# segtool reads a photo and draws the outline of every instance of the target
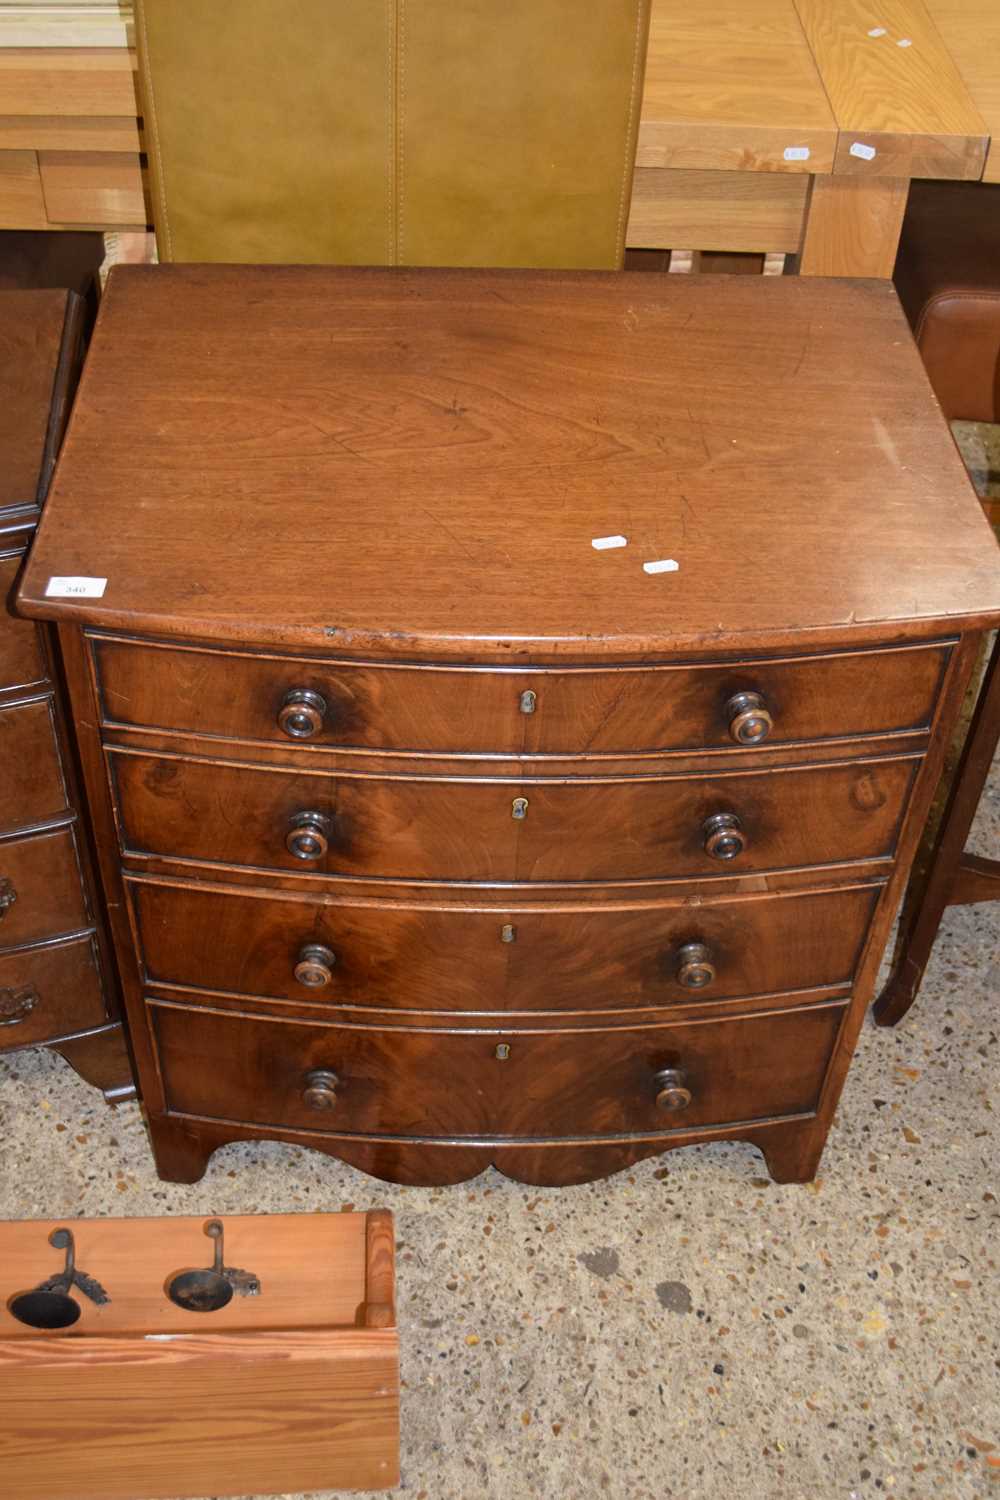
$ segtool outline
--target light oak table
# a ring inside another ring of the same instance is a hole
[[[654,0],[628,243],[635,248],[754,252],[789,256],[804,274],[891,276],[910,180],[914,177],[1000,181],[1000,155],[990,150],[992,130],[1000,121],[1000,7],[989,0],[706,0],[697,8],[677,0]],[[0,228],[143,228],[149,220],[128,5],[57,6],[23,1],[0,10]]]

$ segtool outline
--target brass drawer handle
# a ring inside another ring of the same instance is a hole
[[[327,711],[327,703],[321,694],[310,689],[296,688],[286,693],[277,717],[278,727],[291,739],[309,739],[322,729]]]
[[[747,836],[737,815],[733,813],[718,813],[707,818],[703,824],[704,842],[704,851],[712,858],[724,861],[732,860],[744,852],[748,843]]]
[[[336,1090],[339,1083],[338,1075],[334,1071],[327,1069],[316,1069],[307,1073],[303,1082],[302,1100],[309,1108],[319,1111],[330,1111],[336,1106],[337,1098]]]
[[[0,920],[17,900],[17,893],[12,881],[7,876],[0,876]]]
[[[27,986],[18,988],[6,987],[0,989],[0,1027],[14,1026],[23,1022],[36,1008],[39,1003],[38,992],[32,987]]]
[[[332,950],[322,944],[306,944],[300,949],[294,969],[294,977],[297,982],[309,988],[317,989],[325,986],[333,979],[332,971],[336,961],[336,956]]]
[[[735,693],[727,702],[725,710],[731,738],[739,745],[756,745],[768,738],[774,722],[763,695],[755,690]]]
[[[688,1107],[692,1101],[692,1092],[687,1086],[687,1076],[683,1068],[666,1068],[657,1072],[652,1079],[655,1092],[655,1101],[657,1108],[670,1112],[680,1111]]]
[[[331,833],[331,821],[326,815],[315,811],[304,811],[292,815],[285,841],[286,847],[295,858],[305,861],[315,861],[325,856],[328,850]]]
[[[709,948],[705,943],[695,941],[684,945],[679,949],[676,975],[680,984],[689,989],[704,989],[716,979],[716,971]]]

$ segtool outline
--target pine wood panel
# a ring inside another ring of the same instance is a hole
[[[1000,182],[1000,9],[995,0],[926,0],[927,8],[957,67],[967,90],[984,121],[990,141],[983,178],[987,182]]]
[[[670,0],[653,0],[636,165],[645,167],[793,172],[829,172],[833,166],[837,129],[827,98],[801,29],[792,0],[707,0],[696,9]],[[672,243],[704,245],[706,241],[689,239]],[[676,191],[674,185],[664,184],[664,194]],[[784,155],[789,147],[797,153],[792,160]]]
[[[138,157],[130,154],[80,151],[41,151],[39,155],[39,166],[47,214],[53,223],[144,228],[149,218],[144,193],[144,183]]]
[[[27,149],[41,151],[94,152],[109,153],[139,153],[144,147],[138,120],[127,116],[74,116],[50,115],[0,116],[0,149]]]
[[[876,176],[978,179],[985,160],[987,128],[922,0],[795,0],[796,7],[840,130],[834,171],[868,179]],[[851,154],[855,144],[875,150],[870,160]],[[872,37],[871,30],[882,28],[886,34]]]
[[[869,644],[987,620],[1000,605],[996,541],[969,488],[891,285],[792,278],[719,277],[177,265],[115,267],[52,493],[19,591],[29,613],[142,634],[291,645],[352,656],[454,660],[661,659],[720,644],[734,656],[818,640]],[[102,598],[59,602],[44,593],[56,573],[108,578]],[[217,542],[244,535],[249,514],[265,540],[248,569],[246,548]],[[621,531],[627,547],[595,552],[590,540]],[[644,562],[676,560],[677,570],[650,576]],[[837,462],[816,463],[817,430]],[[755,174],[796,188],[800,178]]]
[[[261,1280],[258,1297],[237,1297],[214,1314],[184,1313],[167,1299],[163,1286],[179,1270],[211,1263],[204,1218],[69,1220],[77,1245],[76,1264],[103,1283],[111,1301],[100,1307],[76,1292],[82,1311],[70,1337],[42,1336],[16,1322],[5,1306],[10,1292],[31,1287],[60,1268],[62,1255],[46,1243],[53,1220],[0,1225],[0,1256],[6,1284],[0,1315],[0,1463],[9,1492],[27,1500],[137,1500],[163,1496],[386,1488],[398,1482],[399,1410],[398,1337],[395,1325],[391,1215],[363,1214],[225,1218],[225,1264],[251,1270]]]
[[[760,172],[641,168],[635,170],[627,242],[633,248],[696,246],[703,249],[742,251],[796,251],[799,247],[808,180],[795,175]]]
[[[37,155],[34,150],[0,150],[0,229],[42,229],[48,225]],[[3,85],[3,77],[0,73],[0,89]]]
[[[804,276],[863,276],[887,279],[892,276],[909,188],[908,179],[876,177],[866,180],[859,177],[835,176],[813,179],[800,260],[800,273]]]
[[[225,1263],[254,1273],[262,1284],[260,1296],[237,1296],[210,1317],[211,1332],[226,1334],[287,1328],[310,1329],[356,1326],[362,1318],[366,1295],[366,1217],[365,1213],[321,1214],[303,1230],[302,1215],[224,1215]],[[205,1217],[113,1218],[70,1221],[76,1238],[76,1264],[102,1283],[111,1300],[102,1306],[80,1297],[81,1312],[74,1337],[206,1333],[206,1315],[180,1308],[163,1293],[168,1280],[181,1270],[212,1264],[213,1244],[203,1231]],[[3,1268],[3,1294],[0,1300],[0,1341],[33,1341],[33,1331],[14,1319],[7,1305],[14,1291],[32,1286],[61,1270],[62,1255],[47,1244],[47,1236],[62,1220],[0,1221],[0,1262]]]
[[[125,49],[107,48],[0,48],[0,95],[5,116],[43,115],[98,116],[123,116],[134,120],[139,113],[135,81],[135,54]]]

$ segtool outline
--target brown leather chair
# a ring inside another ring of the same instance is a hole
[[[160,260],[253,262],[618,268],[623,262],[651,0],[340,0],[137,0],[136,33]]]
[[[933,386],[948,419],[1000,421],[1000,185],[917,181],[912,184],[894,278]]]
[[[1000,185],[916,182],[912,187],[894,276],[934,389],[948,419],[1000,421]],[[874,1012],[877,1023],[889,1027],[903,1018],[915,999],[946,907],[1000,900],[1000,860],[975,854],[965,846],[1000,737],[1000,641],[998,637],[971,711],[971,722],[956,761],[943,776],[937,818],[932,820],[904,899],[892,971]],[[995,521],[1000,521],[1000,502],[983,502]]]

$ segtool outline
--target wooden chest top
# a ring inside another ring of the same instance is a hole
[[[1000,618],[1000,558],[924,374],[892,287],[882,282],[565,273],[198,267],[121,267],[113,273],[69,434],[20,597],[30,613],[153,634],[278,643],[320,651],[469,659],[643,657],[912,637]],[[47,599],[51,575],[107,578],[102,598]],[[592,540],[618,534],[628,545],[596,550]],[[643,564],[668,561],[677,568],[647,573]]]

